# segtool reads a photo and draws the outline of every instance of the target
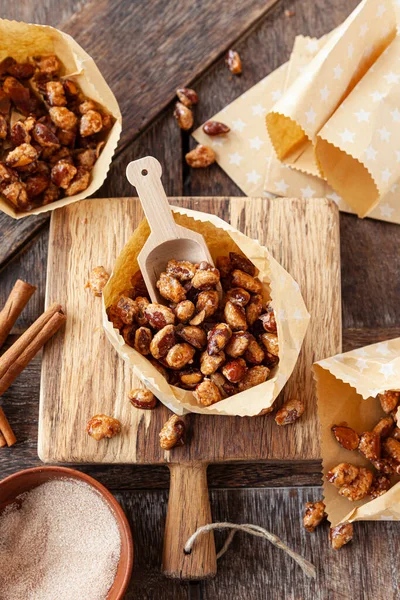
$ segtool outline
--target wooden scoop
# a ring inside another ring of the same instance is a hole
[[[151,230],[150,235],[138,256],[137,260],[152,302],[157,302],[161,300],[156,284],[160,274],[164,270],[169,259],[186,260],[196,264],[204,261],[213,264],[208,248],[202,235],[176,224],[171,211],[166,194],[161,182],[162,169],[160,163],[153,157],[145,157],[127,164],[126,174],[129,181],[136,189]]]

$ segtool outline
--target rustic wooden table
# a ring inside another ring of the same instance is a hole
[[[71,0],[60,2],[53,0],[10,2],[0,1],[1,17],[53,25],[69,33],[92,55],[118,98],[124,119],[122,138],[107,180],[97,196],[129,196],[133,192],[124,175],[128,161],[150,153],[163,163],[163,180],[168,196],[242,195],[240,191],[216,165],[205,171],[189,171],[182,157],[195,142],[179,130],[172,115],[174,91],[178,85],[191,83],[202,99],[195,112],[198,125],[288,59],[296,34],[322,35],[340,23],[357,4],[359,0],[204,0],[195,3],[189,0]],[[269,528],[317,565],[318,580],[310,583],[285,555],[259,539],[237,536],[228,554],[219,561],[218,574],[214,580],[188,585],[164,579],[160,572],[162,538],[167,504],[168,470],[163,467],[90,466],[82,468],[110,488],[122,504],[131,521],[136,546],[134,571],[127,598],[164,600],[189,598],[251,600],[290,598],[313,599],[341,598],[399,600],[397,523],[356,524],[354,542],[335,554],[327,543],[328,526],[323,526],[311,536],[299,525],[305,501],[321,497],[319,464],[308,463],[287,472],[276,465],[236,464],[209,467],[209,483],[214,521],[252,522]],[[400,269],[400,226],[341,214],[341,241],[344,351],[400,335],[399,273]],[[0,306],[18,277],[37,285],[38,290],[14,329],[9,344],[43,311],[49,219],[48,215],[16,221],[0,214]],[[0,479],[23,468],[40,464],[36,451],[40,365],[38,356],[4,396],[8,415],[20,443],[0,452]],[[242,77],[230,77],[223,62],[224,51],[233,46],[240,52],[244,67]],[[291,17],[284,16],[286,8],[295,12]]]

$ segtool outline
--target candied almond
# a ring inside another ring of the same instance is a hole
[[[237,383],[243,379],[247,372],[248,368],[246,362],[243,358],[235,358],[225,363],[221,370],[223,375],[232,383]]]
[[[326,479],[336,487],[340,489],[343,485],[347,485],[351,483],[355,480],[359,473],[359,468],[349,463],[340,463],[335,467],[329,470],[326,475]]]
[[[93,438],[97,441],[99,441],[105,437],[107,438],[111,438],[120,433],[121,429],[121,423],[116,419],[112,417],[108,416],[104,414],[99,414],[92,417],[88,422],[86,428],[86,432]]]
[[[353,502],[361,500],[367,496],[372,485],[373,475],[372,471],[364,467],[360,467],[359,472],[357,476],[352,482],[348,484],[344,484],[339,490],[339,494],[345,497],[349,500]]]
[[[185,87],[181,87],[176,90],[176,94],[180,102],[189,108],[193,105],[197,104],[198,102],[198,95],[193,89]]]
[[[169,419],[164,425],[159,434],[160,444],[161,448],[165,450],[169,450],[176,446],[180,445],[184,445],[184,440],[186,429],[183,419],[176,415],[172,415]]]
[[[193,125],[193,114],[190,108],[186,106],[181,102],[177,102],[175,106],[174,115],[180,128],[183,130],[189,130]]]
[[[369,494],[373,500],[374,499],[382,495],[388,491],[391,487],[391,483],[390,478],[385,475],[375,475],[373,479],[372,484],[369,491]]]
[[[242,73],[242,66],[240,57],[237,51],[230,49],[227,53],[225,57],[225,61],[228,67],[232,74],[237,75],[238,75]]]
[[[49,110],[49,114],[52,121],[55,125],[61,129],[65,130],[69,130],[73,129],[77,125],[78,119],[76,115],[71,111],[65,107],[51,107]]]
[[[159,359],[165,356],[171,348],[175,345],[176,341],[175,328],[172,324],[168,324],[158,331],[154,336],[151,342],[150,347],[150,352],[154,358]]]
[[[145,356],[150,355],[150,348],[152,340],[152,333],[150,329],[146,327],[142,326],[135,331],[134,343],[134,347],[136,351]]]
[[[345,426],[336,425],[331,428],[334,435],[339,444],[344,448],[348,450],[354,450],[358,448],[359,442],[359,437],[357,433],[351,427]]]
[[[208,335],[207,346],[207,350],[209,355],[217,354],[224,349],[232,335],[232,331],[228,324],[224,323],[219,323],[210,331]]]
[[[230,131],[230,127],[221,122],[215,121],[207,121],[203,126],[203,132],[210,136],[217,136],[226,134]]]
[[[361,434],[358,449],[367,459],[372,461],[380,459],[381,451],[381,441],[380,437],[377,433],[371,432],[365,432]]]
[[[330,542],[333,549],[338,550],[344,545],[350,542],[353,538],[353,523],[344,523],[330,528],[329,535]]]
[[[166,272],[180,281],[186,281],[191,279],[195,274],[197,269],[197,265],[188,261],[172,259],[168,261],[166,268]]]
[[[317,502],[307,502],[305,506],[305,511],[303,519],[304,528],[309,532],[314,532],[316,528],[327,516],[325,509],[325,505],[322,500]]]
[[[278,410],[275,416],[275,421],[279,426],[290,424],[294,422],[301,417],[304,412],[305,408],[303,401],[297,398],[293,398],[284,403],[282,407]]]
[[[170,368],[178,370],[193,362],[193,357],[195,353],[195,348],[186,342],[176,344],[171,348],[170,348],[165,358],[167,364]]]
[[[229,256],[231,264],[232,264],[233,270],[238,269],[254,277],[257,271],[255,266],[248,258],[241,254],[234,252],[229,252]]]
[[[182,301],[186,300],[186,296],[184,288],[178,280],[170,274],[166,272],[160,273],[160,275],[156,285],[158,289],[161,296],[170,301],[174,303],[178,303]]]
[[[200,349],[204,348],[207,342],[207,337],[206,332],[201,328],[196,326],[188,325],[183,327],[179,326],[176,332],[178,336],[191,345],[195,348]]]
[[[186,388],[192,389],[198,385],[203,379],[203,375],[200,370],[194,368],[190,368],[179,372],[178,374],[181,384]]]
[[[103,266],[100,266],[93,268],[89,275],[89,278],[85,286],[87,288],[91,289],[96,296],[101,296],[104,288],[108,281],[110,276],[107,272]]]
[[[249,389],[266,381],[271,370],[264,366],[260,365],[256,365],[248,370],[246,374],[242,380],[238,384],[238,389],[240,392]]]
[[[400,442],[396,439],[391,437],[387,437],[382,443],[383,452],[386,457],[393,459],[396,463],[400,464]]]
[[[151,391],[146,389],[136,388],[129,391],[128,397],[131,404],[135,407],[139,409],[144,409],[151,410],[155,408],[157,404],[157,399]]]
[[[77,194],[87,189],[90,181],[90,172],[82,167],[78,167],[77,172],[71,183],[65,192],[66,196],[72,196]]]
[[[201,404],[205,406],[210,406],[215,403],[221,400],[222,398],[221,394],[218,388],[211,380],[206,378],[201,383],[197,385],[195,390],[193,393],[197,401]]]
[[[200,355],[200,369],[202,373],[206,376],[216,372],[225,362],[225,354],[222,350],[217,354],[210,355],[206,350]]]
[[[391,415],[386,416],[388,417],[383,417],[374,427],[372,431],[377,434],[382,438],[389,436],[393,430],[395,425],[394,421]]]
[[[16,168],[24,166],[29,164],[38,159],[38,152],[30,143],[24,143],[19,146],[17,146],[14,150],[10,151],[6,157],[5,161],[8,166]]]
[[[93,110],[90,110],[83,114],[80,120],[79,130],[81,137],[87,137],[95,134],[101,131],[103,126],[103,122],[101,114],[97,111]],[[67,126],[65,129],[69,129]]]
[[[234,304],[230,301],[228,301],[225,306],[224,311],[224,318],[226,322],[231,328],[233,330],[247,330],[248,327],[246,317],[245,309],[237,304]]]
[[[241,270],[235,269],[232,273],[232,287],[240,287],[245,289],[254,294],[262,294],[262,285],[260,281],[256,278]]]
[[[400,398],[400,391],[386,391],[382,394],[378,394],[378,399],[380,400],[381,406],[384,412],[388,414],[389,413],[396,409],[398,403]]]
[[[205,168],[209,166],[215,162],[216,158],[215,152],[210,147],[200,144],[184,156],[188,165],[193,168]]]

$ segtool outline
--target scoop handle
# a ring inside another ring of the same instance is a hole
[[[161,165],[154,157],[148,156],[129,163],[126,170],[126,175],[128,180],[136,189],[145,214],[155,241],[161,242],[180,237],[178,228],[175,223],[164,188],[161,181],[162,169]]]

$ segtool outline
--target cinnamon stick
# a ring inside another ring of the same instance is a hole
[[[7,443],[2,433],[0,431],[0,448],[1,448],[7,445]]]
[[[36,289],[37,288],[21,280],[17,280],[3,308],[0,313],[0,349],[11,330],[14,324]]]
[[[0,406],[0,430],[2,438],[5,440],[8,446],[11,446],[16,443],[17,440],[11,428],[4,412]]]
[[[49,321],[55,313],[62,313],[61,304],[55,303],[50,306],[20,337],[0,358],[0,381],[11,365],[15,363],[18,358],[39,334],[48,321]]]
[[[39,317],[35,322],[11,347],[0,359],[0,396],[6,391],[18,376],[37,353],[45,344],[58,330],[63,325],[66,320],[66,316],[61,310],[61,305],[55,304]]]

